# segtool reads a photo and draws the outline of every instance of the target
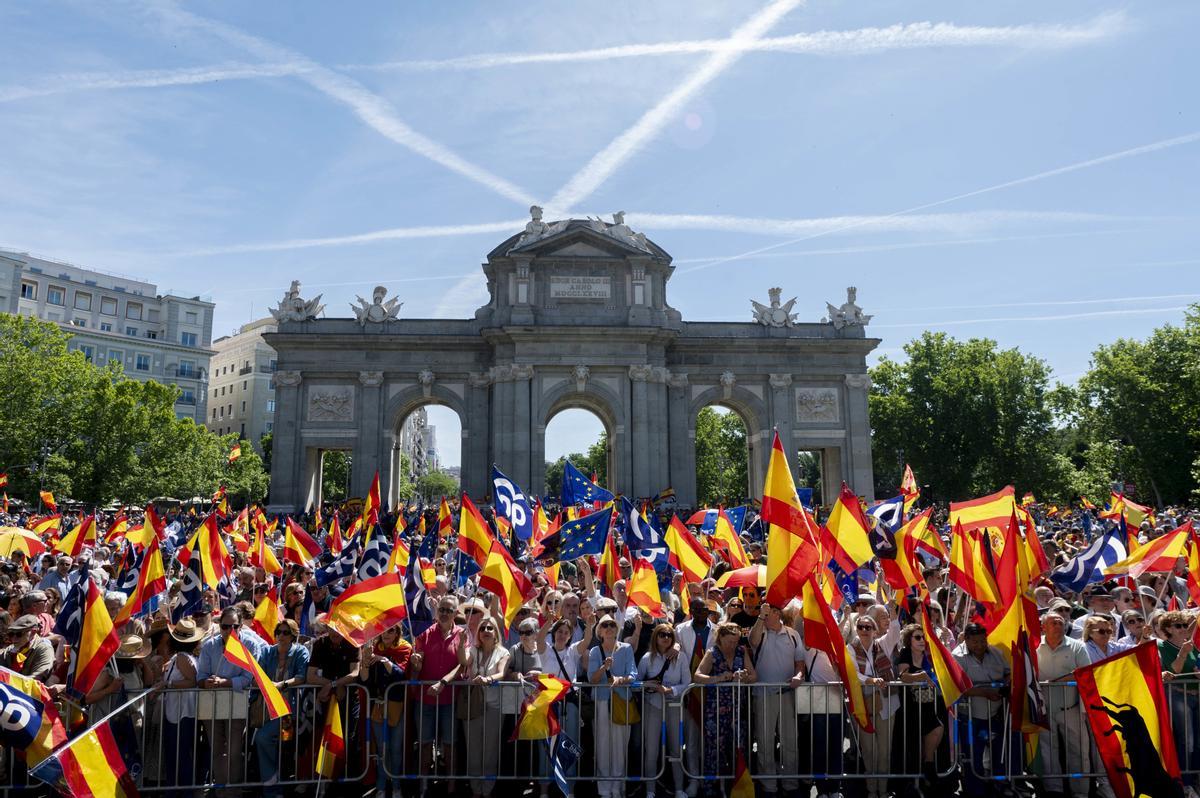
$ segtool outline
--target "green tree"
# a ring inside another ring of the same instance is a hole
[[[324,452],[322,460],[322,484],[321,495],[324,501],[337,502],[345,501],[349,496],[347,490],[352,462],[351,452],[343,450],[329,450]]]
[[[724,504],[730,506],[740,504],[748,492],[748,453],[745,424],[735,412],[719,412],[710,406],[702,408],[697,416],[695,433],[697,497],[700,503],[706,505]]]
[[[1044,361],[1014,349],[1001,350],[991,339],[957,340],[945,334],[927,332],[904,346],[907,359],[900,363],[884,357],[871,372],[870,410],[873,429],[873,453],[878,492],[884,495],[895,492],[905,462],[911,465],[923,483],[931,485],[929,499],[941,500],[960,499],[996,490],[1006,484],[1047,496],[1059,496],[1070,489],[1070,464],[1054,447],[1055,419],[1049,368]]]
[[[1114,469],[1110,476],[1137,484],[1141,497],[1159,505],[1187,501],[1200,482],[1200,402],[1195,399],[1200,388],[1200,305],[1195,305],[1186,313],[1183,326],[1166,325],[1155,330],[1146,341],[1122,339],[1094,351],[1089,372],[1079,381],[1078,422],[1086,438],[1103,448]]]
[[[577,452],[568,454],[546,464],[545,495],[556,497],[560,496],[565,465],[568,460],[586,476],[590,478],[594,473],[601,487],[608,487],[608,448],[607,431],[602,431],[598,439],[588,447],[586,454]]]
[[[451,475],[439,470],[434,470],[426,473],[417,478],[415,485],[415,493],[422,497],[427,503],[432,503],[443,497],[453,497],[458,494],[459,483]]]
[[[273,446],[273,432],[267,432],[261,436],[259,444],[262,453],[261,458],[264,471],[269,475],[271,471]]]

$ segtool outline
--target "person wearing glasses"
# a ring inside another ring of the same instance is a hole
[[[1083,636],[1090,661],[1094,663],[1128,649],[1127,645],[1117,642],[1115,625],[1111,616],[1104,614],[1098,614],[1085,617],[1083,627]]]
[[[988,644],[987,630],[982,624],[971,622],[964,629],[963,643],[953,651],[953,655],[974,686],[962,694],[969,701],[966,710],[972,719],[968,722],[961,703],[957,709],[960,744],[971,756],[971,764],[962,768],[963,794],[979,797],[995,794],[993,782],[980,777],[990,774],[1007,774],[1004,706],[1003,702],[1011,672],[1009,666],[997,648]],[[991,768],[985,767],[985,753],[990,754]]]
[[[444,756],[444,767],[440,773],[453,773],[453,749],[455,733],[453,691],[446,687],[457,678],[465,660],[465,650],[468,645],[466,628],[454,625],[459,602],[456,596],[448,594],[438,600],[434,624],[416,638],[410,664],[412,679],[428,683],[420,687],[419,738],[421,746],[421,773],[433,774],[435,749],[440,743]]]
[[[682,657],[686,658],[690,672],[694,674],[710,644],[716,639],[717,625],[710,620],[716,615],[718,608],[715,602],[711,605],[701,596],[690,597],[688,608],[691,617],[676,626],[676,635]],[[700,721],[701,711],[699,691],[691,691],[685,699],[684,723],[685,729],[685,744],[684,755],[687,759],[687,772],[695,774],[700,772],[701,732]],[[685,788],[689,798],[695,798],[699,788],[699,781],[692,779]]]
[[[294,712],[298,709],[297,696],[290,689],[306,683],[310,652],[298,642],[298,627],[295,621],[286,619],[279,622],[274,630],[275,645],[266,647],[257,658],[259,665],[285,697]],[[270,783],[280,775],[280,760],[294,764],[294,754],[281,755],[284,747],[290,752],[294,751],[294,718],[290,715],[277,719],[271,719],[265,709],[261,695],[250,713],[261,713],[262,723],[255,734],[254,741],[261,780]],[[264,788],[264,795],[270,798],[282,795],[282,791],[277,785]],[[286,735],[288,744],[281,746],[282,731],[285,727],[290,732]],[[285,779],[294,775],[288,772]]]
[[[731,778],[734,773],[734,752],[738,746],[748,744],[747,713],[740,705],[745,696],[736,686],[757,682],[757,676],[748,647],[741,645],[741,628],[731,621],[718,626],[715,644],[704,655],[694,675],[695,682],[705,686],[703,722],[704,728],[703,750],[704,774],[718,778],[705,781],[703,786],[707,794],[715,796],[722,794],[722,779]],[[735,729],[735,715],[740,721]]]
[[[36,615],[27,614],[19,617],[6,629],[5,638],[8,645],[0,654],[0,664],[23,675],[45,683],[54,667],[54,652],[50,641],[38,634],[40,623]]]
[[[635,679],[636,669],[632,647],[618,640],[620,628],[617,621],[611,616],[605,616],[597,624],[600,644],[590,649],[588,660],[588,681],[594,685],[593,696],[595,707],[595,771],[600,798],[623,798],[630,726],[614,721],[614,693],[620,701],[633,705],[630,689],[626,686]]]
[[[883,773],[887,771],[891,752],[890,748],[893,718],[891,704],[894,696],[886,685],[895,679],[892,662],[884,647],[876,639],[879,630],[876,619],[870,614],[859,614],[855,621],[855,634],[850,643],[851,650],[855,657],[858,671],[862,676],[864,698],[872,721],[874,732],[860,731],[859,738],[864,766],[868,773]],[[868,797],[875,798],[887,792],[886,779],[867,779]]]
[[[499,626],[495,620],[489,617],[482,620],[478,627],[476,644],[466,653],[468,663],[464,672],[469,688],[459,689],[456,701],[469,702],[471,691],[483,690],[483,705],[472,718],[469,711],[463,718],[463,735],[466,745],[466,775],[470,780],[471,798],[480,798],[491,795],[496,783],[501,745],[501,690],[494,684],[502,680],[507,669],[510,653],[500,643]]]
[[[518,642],[511,649],[504,681],[522,683],[503,687],[502,710],[504,717],[502,723],[502,737],[508,741],[514,729],[524,698],[537,684],[526,688],[525,681],[535,682],[544,670],[542,655],[539,649],[543,628],[534,617],[527,617],[517,625]],[[543,753],[544,746],[534,746],[531,741],[518,741],[506,744],[507,754],[501,768],[503,773],[529,776],[545,774],[545,767],[540,767],[533,773],[534,748]],[[539,765],[545,761],[545,756],[537,756]],[[543,791],[549,786],[542,781]],[[549,619],[544,627],[549,627]]]
[[[758,607],[758,616],[750,631],[749,641],[759,679],[765,685],[755,689],[753,699],[754,735],[757,742],[756,775],[797,774],[799,765],[795,697],[795,689],[805,681],[804,665],[805,649],[797,631],[786,624],[780,607],[764,600]],[[799,790],[800,783],[794,776],[780,781],[770,778],[761,782],[763,796],[772,796],[781,791],[789,794]]]
[[[1197,618],[1189,613],[1176,610],[1164,613],[1160,625],[1166,637],[1158,643],[1170,705],[1178,761],[1184,773],[1183,780],[1188,798],[1196,798],[1197,772],[1200,768],[1200,733],[1197,720],[1200,716],[1200,663],[1193,641]]]
[[[641,657],[636,678],[643,682],[643,706],[642,729],[643,775],[659,773],[659,756],[665,719],[667,754],[672,763],[673,781],[678,795],[685,796],[682,764],[679,757],[680,747],[680,717],[678,700],[691,682],[691,675],[685,658],[677,655],[675,630],[669,623],[660,622],[653,629],[650,649]],[[656,783],[649,782],[646,789],[646,798],[654,798]]]
[[[386,629],[368,646],[363,646],[360,672],[371,699],[370,719],[373,739],[379,757],[387,767],[376,772],[378,789],[382,792],[387,773],[392,774],[389,787],[394,796],[399,796],[403,766],[405,729],[403,724],[405,691],[404,686],[413,648],[401,635],[399,624]]]
[[[906,686],[900,688],[901,704],[894,719],[890,770],[895,773],[920,774],[928,788],[937,782],[936,758],[948,727],[948,718],[937,675],[928,652],[929,643],[920,624],[905,625],[900,631],[900,646],[895,662],[896,678]],[[903,789],[898,785],[894,792],[901,793]],[[910,786],[916,782],[906,780]]]
[[[224,655],[226,641],[235,633],[251,655],[257,659],[262,654],[261,639],[247,629],[242,629],[241,616],[237,608],[229,607],[221,613],[218,634],[210,637],[201,645],[196,677],[200,688],[227,692],[224,696],[218,694],[209,699],[211,710],[203,721],[203,727],[211,748],[211,779],[214,783],[239,785],[244,781],[246,754],[244,737],[247,723],[246,712],[238,707],[249,704],[245,699],[239,701],[239,696],[248,698],[247,692],[254,679],[249,672],[227,660]],[[239,788],[225,792],[231,796],[240,793]]]
[[[1047,793],[1063,794],[1063,780],[1058,776],[1065,771],[1060,763],[1065,753],[1066,773],[1089,773],[1089,754],[1086,716],[1078,699],[1078,692],[1072,684],[1075,670],[1091,663],[1085,644],[1066,635],[1068,624],[1065,616],[1051,609],[1042,616],[1043,639],[1037,650],[1040,679],[1045,682],[1059,682],[1045,686],[1046,714],[1050,729],[1039,733],[1044,782]],[[1086,798],[1089,791],[1088,779],[1066,779],[1071,794],[1077,798]],[[1137,613],[1131,609],[1126,615]]]

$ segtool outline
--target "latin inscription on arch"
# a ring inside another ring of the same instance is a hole
[[[574,276],[555,275],[550,277],[550,297],[556,299],[595,300],[606,301],[611,298],[611,277]]]

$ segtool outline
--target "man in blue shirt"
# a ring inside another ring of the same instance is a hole
[[[216,691],[211,698],[201,697],[201,707],[208,702],[213,711],[202,713],[204,727],[211,744],[211,783],[236,785],[244,782],[244,771],[247,754],[245,736],[248,701],[247,690],[254,683],[252,674],[224,658],[225,644],[231,634],[235,634],[257,661],[265,645],[261,638],[248,629],[241,629],[241,613],[233,606],[222,611],[220,619],[220,634],[209,638],[201,645],[196,679],[200,687]],[[222,795],[241,795],[241,790],[225,790]]]

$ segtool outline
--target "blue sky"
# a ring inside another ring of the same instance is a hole
[[[215,336],[263,314],[292,278],[324,296],[330,313],[350,315],[347,303],[379,282],[405,297],[405,317],[468,316],[485,298],[479,264],[490,247],[521,227],[531,201],[547,206],[547,218],[620,211],[677,259],[669,300],[690,319],[744,319],[772,284],[797,297],[800,317],[814,320],[853,283],[886,355],[926,328],[989,338],[1045,357],[1064,381],[1078,378],[1096,346],[1122,336],[1144,336],[1199,298],[1200,114],[1194,99],[1200,5],[1188,2],[953,3],[949,2],[613,2],[601,3],[95,3],[21,2],[0,5],[6,44],[0,57],[0,245],[155,281],[163,289],[210,295],[217,303]],[[547,448],[581,448],[596,430],[563,419]]]

